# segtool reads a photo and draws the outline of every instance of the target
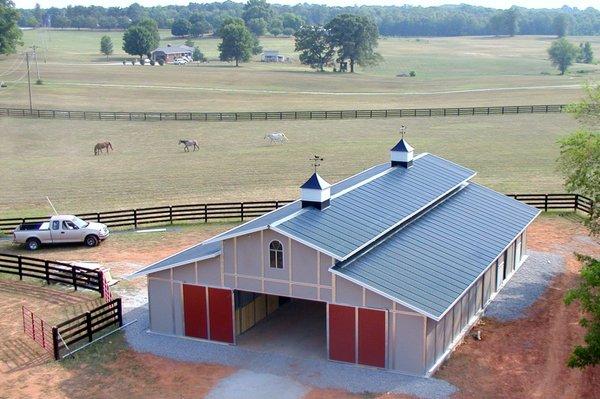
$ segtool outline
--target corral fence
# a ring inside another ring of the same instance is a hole
[[[76,215],[85,220],[103,223],[110,227],[132,227],[136,228],[141,225],[156,224],[171,224],[181,222],[204,222],[228,220],[244,220],[262,215],[292,202],[292,200],[281,200],[277,201],[212,203],[182,205],[175,205],[114,211],[86,213]],[[558,194],[507,194],[508,196],[543,210],[564,210],[579,211],[591,216],[593,204],[592,200],[581,195],[564,193]],[[7,233],[11,232],[18,224],[28,222],[40,222],[45,220],[49,217],[27,217],[25,218],[12,218],[0,219],[0,231]]]
[[[81,288],[99,292],[104,299],[110,292],[104,274],[101,270],[93,270],[60,262],[4,253],[0,253],[0,272],[17,276],[21,281],[25,277],[41,280],[49,284],[56,283],[74,286],[74,290]]]
[[[240,202],[208,203],[184,205],[174,205],[114,211],[97,212],[80,214],[76,216],[88,221],[96,221],[112,227],[132,226],[136,229],[139,225],[150,224],[170,224],[187,221],[200,222],[205,222],[229,219],[243,220],[253,218],[276,209],[293,201],[285,200],[280,201]],[[46,221],[49,217],[27,217],[25,218],[16,218],[0,219],[0,231],[7,233],[13,231],[19,223]]]
[[[71,353],[74,348],[83,344],[93,342],[97,335],[112,328],[123,327],[122,306],[121,298],[117,298],[101,305],[87,312],[52,326],[26,307],[22,307],[23,332],[52,356],[56,360],[60,360],[65,352]]]
[[[522,105],[500,106],[466,107],[431,108],[382,109],[360,110],[329,110],[295,111],[241,112],[127,112],[105,111],[54,110],[42,109],[8,108],[0,108],[0,116],[28,118],[59,119],[103,121],[190,121],[209,122],[226,121],[230,122],[241,121],[290,120],[361,119],[385,118],[424,117],[474,116],[518,114],[555,113],[564,112],[567,106],[563,104],[553,104],[551,105]]]

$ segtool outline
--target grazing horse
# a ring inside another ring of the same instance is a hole
[[[97,143],[94,148],[94,155],[98,155],[103,153],[102,152],[105,148],[108,155],[109,151],[109,150],[113,150],[113,148],[110,142],[100,142],[102,143]]]
[[[184,152],[189,152],[189,147],[193,147],[193,151],[199,150],[199,148],[198,144],[196,140],[182,139],[181,139],[178,144],[183,144],[184,146]]]
[[[276,133],[270,133],[265,135],[264,139],[269,141],[270,144],[277,143],[283,144],[284,142],[288,141],[288,139],[284,133],[278,132],[274,132]]]

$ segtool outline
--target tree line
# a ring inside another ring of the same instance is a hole
[[[565,6],[559,9],[531,9],[516,7],[504,10],[462,4],[431,7],[409,6],[352,6],[344,7],[302,3],[293,6],[273,4],[265,8],[263,0],[251,0],[247,5],[230,1],[199,4],[195,2],[183,7],[174,5],[147,7],[134,3],[127,7],[73,6],[43,9],[38,5],[33,9],[20,9],[19,26],[42,26],[58,28],[123,29],[146,18],[154,19],[160,29],[173,29],[176,36],[195,35],[218,32],[226,19],[233,17],[242,18],[250,31],[255,35],[292,35],[301,25],[324,25],[338,15],[353,14],[371,18],[376,25],[380,34],[388,36],[452,36],[473,35],[558,34],[557,30],[564,29],[566,34],[577,35],[600,35],[600,11],[594,8],[579,9]]]

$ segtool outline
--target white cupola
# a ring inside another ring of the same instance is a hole
[[[301,194],[302,208],[309,207],[313,207],[322,210],[329,206],[330,202],[330,184],[320,177],[316,171],[301,187]]]
[[[408,168],[412,166],[413,160],[413,155],[414,149],[408,143],[403,137],[390,151],[391,159],[391,167],[401,167]]]

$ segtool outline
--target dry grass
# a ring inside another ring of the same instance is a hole
[[[326,157],[320,172],[329,182],[335,182],[374,164],[387,161],[389,150],[398,139],[397,129],[400,124],[408,124],[409,140],[418,152],[434,153],[479,171],[476,180],[499,191],[528,192],[561,191],[561,179],[554,164],[559,151],[556,140],[575,128],[575,124],[567,114],[540,115],[372,120],[261,122],[246,123],[138,122],[105,122],[3,119],[0,131],[0,166],[3,182],[0,192],[0,210],[3,215],[48,212],[45,196],[50,196],[62,212],[90,211],[163,204],[292,198],[297,196],[299,186],[308,176],[311,169],[308,158],[315,153]],[[266,132],[283,130],[291,141],[284,145],[269,145],[262,139]],[[108,156],[93,156],[93,146],[97,141],[110,140],[116,150]],[[176,143],[183,137],[198,139],[201,151],[186,154]]]

